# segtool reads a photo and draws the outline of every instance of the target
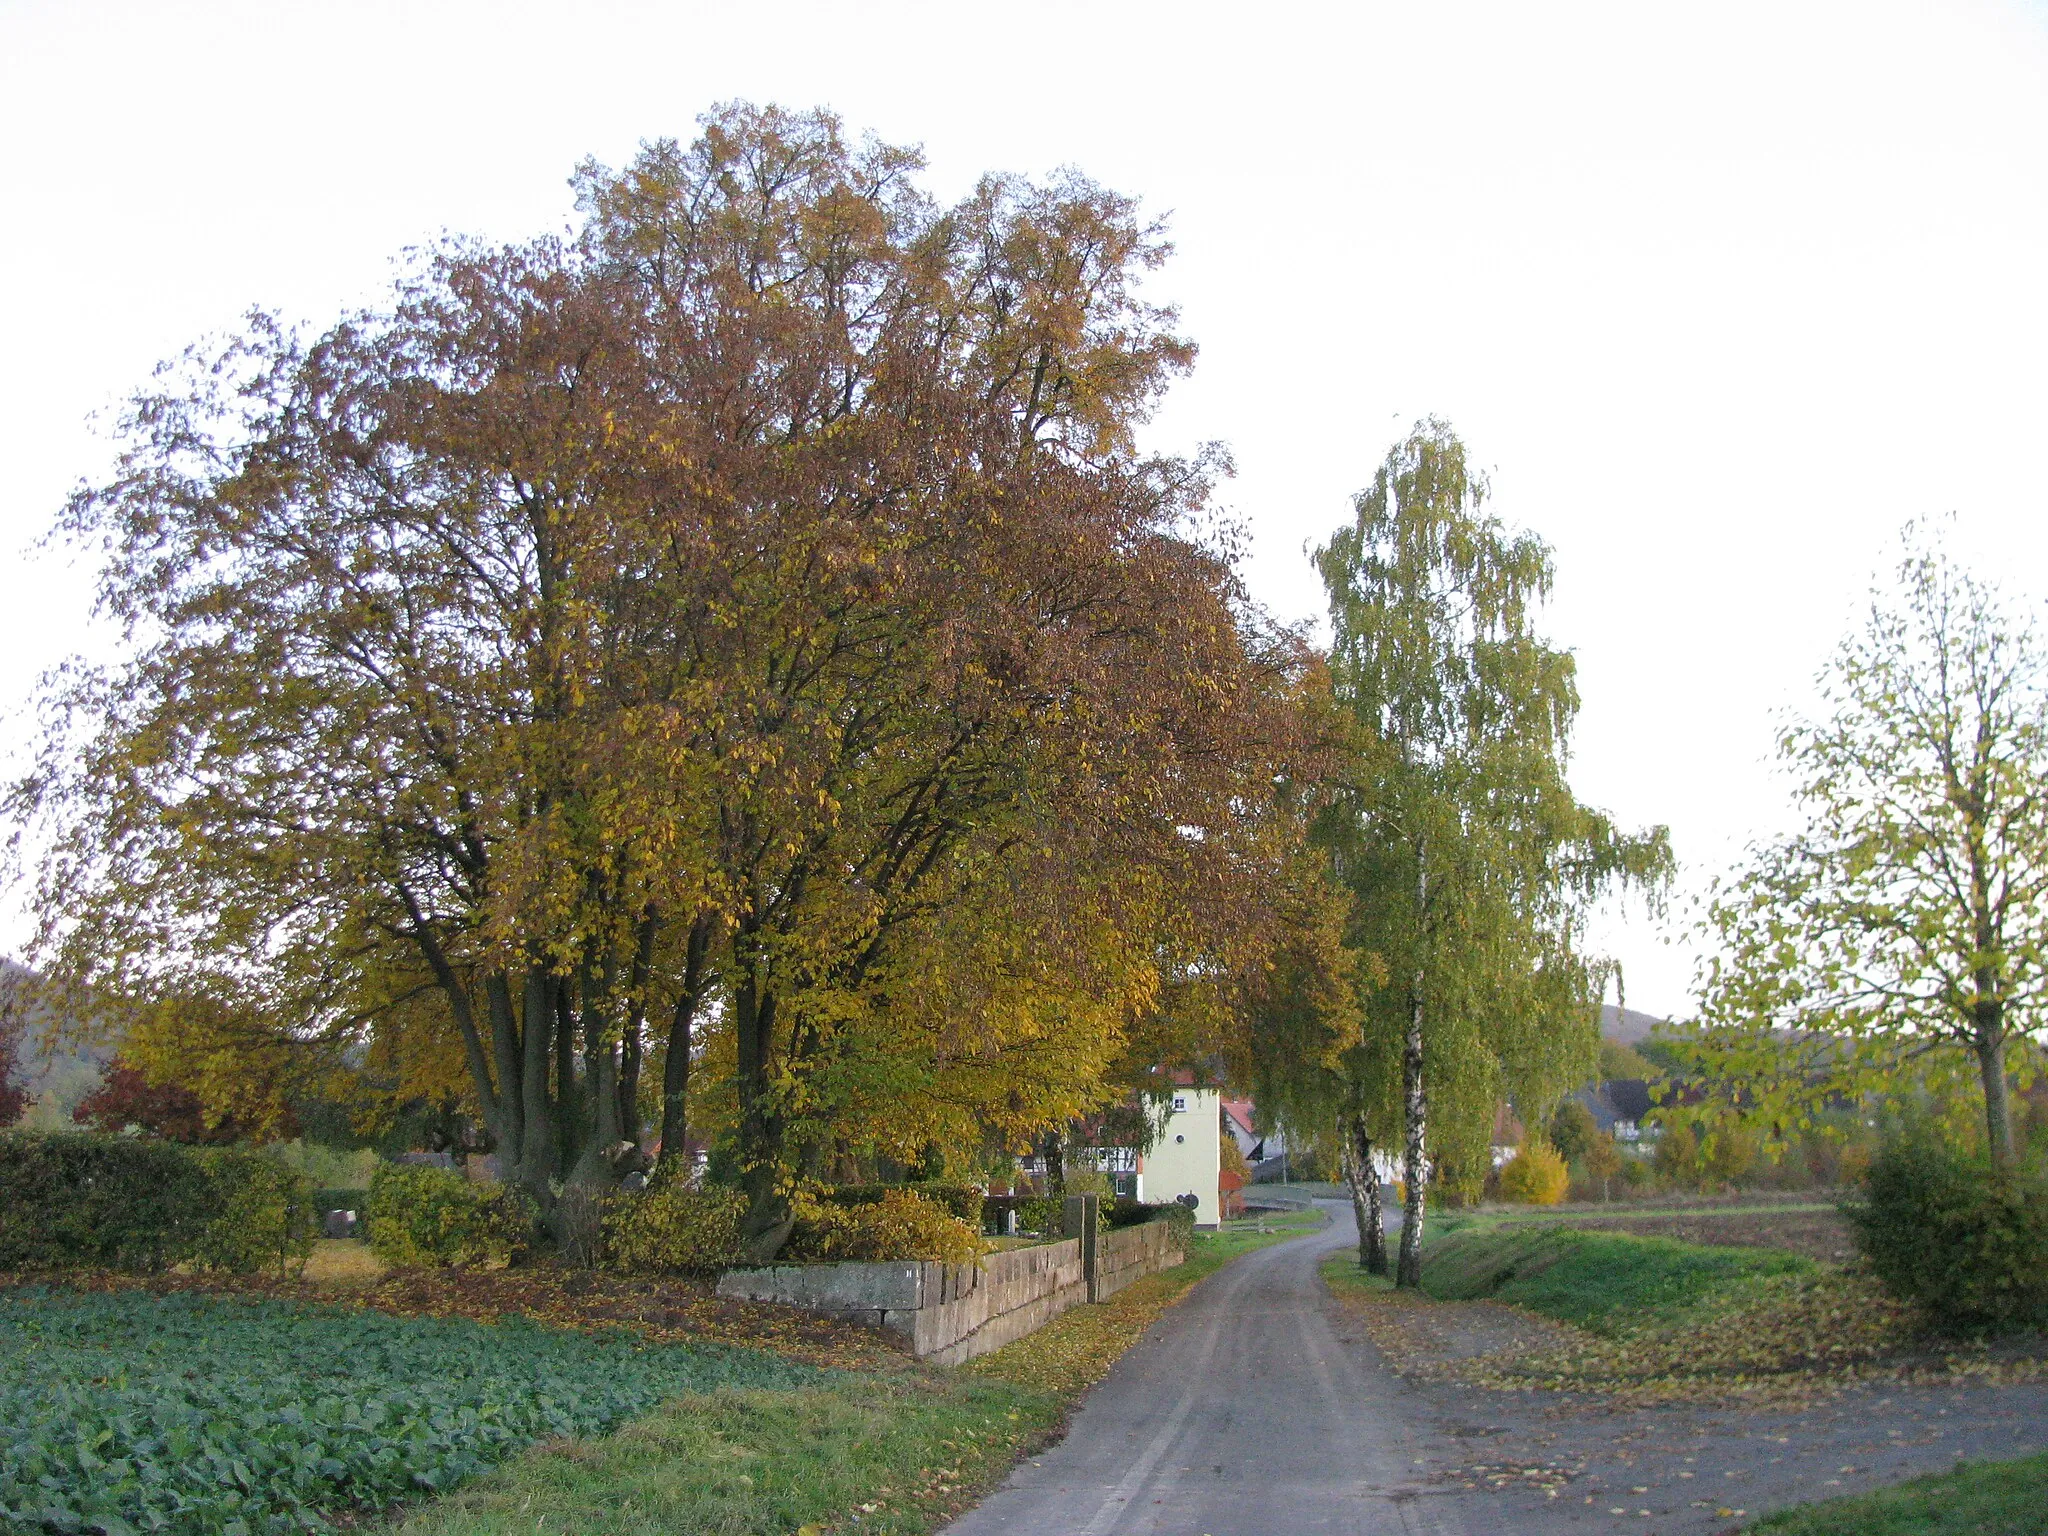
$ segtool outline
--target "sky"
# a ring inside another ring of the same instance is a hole
[[[1594,939],[1623,962],[1629,1006],[1669,1015],[1691,1006],[1687,900],[1789,816],[1771,741],[1894,558],[1901,525],[1954,513],[1957,551],[2028,606],[2048,594],[2040,440],[2048,409],[2048,6],[1986,3],[1550,4],[828,4],[212,3],[0,0],[0,293],[7,295],[0,389],[0,739],[32,740],[35,679],[71,654],[106,651],[89,621],[90,570],[40,543],[70,487],[106,471],[110,415],[158,362],[259,305],[311,326],[379,298],[404,250],[449,232],[511,241],[570,223],[569,171],[586,155],[617,165],[645,138],[691,136],[697,114],[724,99],[834,108],[854,130],[925,147],[932,190],[957,197],[983,172],[1079,168],[1167,219],[1178,251],[1149,292],[1178,306],[1202,357],[1148,430],[1157,448],[1227,443],[1238,469],[1221,500],[1248,532],[1250,590],[1281,619],[1319,620],[1323,598],[1307,557],[1414,419],[1448,419],[1492,476],[1494,512],[1552,544],[1559,578],[1543,627],[1577,658],[1583,704],[1572,771],[1580,795],[1630,825],[1668,824],[1681,865],[1677,897],[1662,920],[1633,906],[1603,912]],[[26,922],[0,901],[0,949],[18,948]]]

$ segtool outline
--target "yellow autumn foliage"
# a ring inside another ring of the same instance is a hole
[[[1563,1200],[1569,1184],[1569,1173],[1563,1158],[1545,1141],[1532,1137],[1514,1158],[1502,1167],[1499,1176],[1501,1198],[1512,1203],[1539,1205],[1555,1205]]]

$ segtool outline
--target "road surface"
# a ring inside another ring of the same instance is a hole
[[[949,1536],[1420,1536],[1562,1536],[1622,1530],[1641,1536],[1718,1536],[1769,1510],[1882,1486],[1968,1458],[1998,1459],[2048,1449],[2048,1383],[1933,1385],[1869,1382],[1799,1408],[1684,1405],[1636,1410],[1544,1393],[1497,1393],[1451,1383],[1419,1384],[1396,1375],[1366,1335],[1358,1315],[1328,1295],[1316,1271],[1325,1256],[1356,1241],[1349,1203],[1319,1202],[1333,1223],[1318,1233],[1249,1254],[1208,1279],[1164,1315],[1085,1400],[1065,1440],[1019,1468],[985,1503],[947,1528]]]
[[[1349,1207],[1330,1201],[1331,1228],[1248,1254],[1202,1284],[1143,1339],[1085,1401],[1064,1441],[1018,1469],[984,1504],[947,1528],[948,1536],[1305,1536],[1309,1533],[1463,1536],[1466,1527],[1419,1475],[1422,1447],[1403,1419],[1380,1406],[1404,1389],[1375,1360],[1337,1337],[1331,1300],[1316,1271],[1323,1257],[1356,1239]]]

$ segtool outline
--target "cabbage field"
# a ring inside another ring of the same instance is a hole
[[[783,1387],[818,1383],[831,1374],[763,1352],[728,1347],[651,1345],[629,1332],[584,1333],[523,1323],[404,1318],[351,1308],[139,1291],[91,1293],[35,1288],[0,1293],[0,1530],[36,1532],[161,1532],[184,1536],[256,1536],[327,1528],[324,1512],[373,1508],[447,1489],[539,1438],[599,1434],[673,1396],[725,1386]]]

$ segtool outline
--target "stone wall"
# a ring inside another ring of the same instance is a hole
[[[717,1286],[720,1296],[786,1304],[889,1331],[903,1339],[914,1355],[942,1364],[959,1364],[1029,1334],[1075,1304],[1104,1300],[1143,1275],[1183,1262],[1169,1223],[1155,1222],[1098,1235],[1092,1195],[1067,1227],[1078,1234],[1061,1241],[989,1254],[976,1264],[850,1262],[777,1266],[726,1272]]]
[[[1104,1301],[1138,1278],[1183,1263],[1184,1253],[1173,1241],[1173,1229],[1167,1221],[1154,1221],[1109,1232],[1100,1239],[1091,1300]]]
[[[1036,1329],[1071,1306],[1089,1300],[1082,1240],[1077,1238],[987,1255],[979,1264],[847,1262],[728,1271],[717,1285],[720,1296],[782,1303],[887,1330],[902,1338],[915,1356],[954,1365],[992,1351]]]

